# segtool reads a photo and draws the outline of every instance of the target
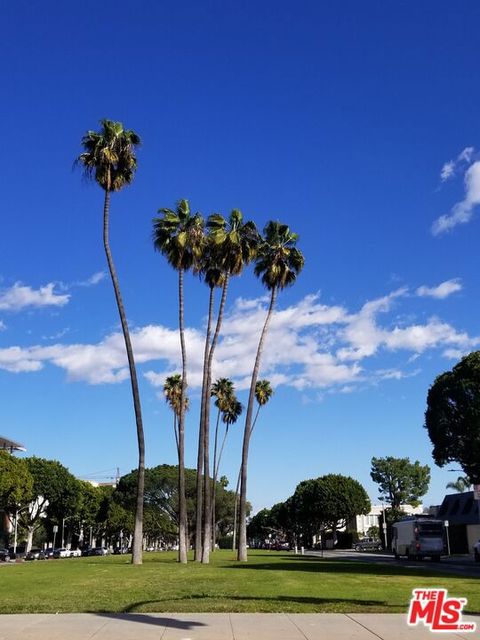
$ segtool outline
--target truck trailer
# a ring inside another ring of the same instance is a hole
[[[432,561],[440,561],[441,556],[444,552],[444,542],[445,538],[443,521],[426,516],[408,516],[393,524],[392,529],[392,548],[395,558],[405,556],[409,559],[421,559],[425,557],[430,557]]]

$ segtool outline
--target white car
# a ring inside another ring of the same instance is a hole
[[[474,545],[473,549],[474,553],[474,558],[476,562],[480,562],[480,540]]]
[[[81,557],[82,553],[81,549],[70,549],[70,557]]]
[[[53,555],[54,558],[69,558],[70,556],[70,550],[65,548],[58,548],[54,550]]]

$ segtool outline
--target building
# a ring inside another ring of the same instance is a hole
[[[450,547],[452,553],[471,553],[474,544],[480,539],[480,519],[479,500],[475,500],[473,491],[452,494],[446,495],[438,511],[437,517],[449,523],[448,527]]]
[[[357,515],[354,522],[352,523],[352,527],[358,532],[359,536],[366,535],[370,527],[374,526],[380,528],[381,528],[383,512],[385,508],[389,509],[387,505],[379,504],[381,505],[372,505],[370,512],[365,515]],[[424,508],[422,504],[417,507],[413,507],[410,505],[402,505],[401,508],[404,513],[408,515],[415,515],[424,513]]]
[[[0,449],[8,451],[9,453],[13,453],[15,451],[20,451],[25,452],[26,448],[21,444],[7,438],[3,436],[0,436]]]

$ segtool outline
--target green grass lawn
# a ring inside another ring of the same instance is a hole
[[[399,565],[381,565],[364,562],[349,562],[274,552],[250,551],[248,564],[237,564],[231,551],[218,551],[213,554],[210,566],[193,563],[184,566],[177,564],[174,553],[145,553],[143,566],[131,566],[129,557],[119,556],[42,561],[0,567],[0,613],[53,612],[393,612],[406,612],[413,587],[446,587],[451,594],[468,598],[467,613],[480,613],[480,592],[478,579],[442,575],[440,566],[436,573],[419,569],[413,571]]]

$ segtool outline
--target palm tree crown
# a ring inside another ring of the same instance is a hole
[[[135,147],[141,144],[139,136],[133,131],[125,129],[122,123],[104,119],[100,121],[102,129],[98,132],[89,131],[84,135],[81,142],[84,150],[77,158],[76,163],[83,165],[86,177],[93,179],[106,191],[118,191],[131,182],[137,167],[137,162],[135,154]]]
[[[222,420],[228,427],[236,422],[242,413],[243,409],[243,405],[233,396],[226,404],[225,402],[225,407],[222,411]]]
[[[255,257],[260,237],[255,224],[251,221],[244,223],[241,211],[234,209],[226,220],[221,214],[213,214],[209,216],[207,224],[212,242],[216,262],[228,275],[238,275]]]
[[[180,415],[181,400],[182,388],[182,378],[179,373],[166,377],[163,389],[165,398],[170,407],[179,418]],[[185,409],[186,411],[188,409],[189,401],[186,397],[184,401]]]
[[[273,390],[269,381],[265,379],[256,382],[255,389],[255,397],[259,406],[263,406],[269,401],[273,394]]]
[[[222,413],[229,405],[230,400],[234,397],[234,386],[233,381],[228,378],[220,378],[211,386],[211,396],[216,398],[215,405]]]
[[[304,265],[304,258],[302,254],[295,246],[298,239],[298,235],[290,231],[289,227],[276,221],[269,221],[264,229],[264,238],[258,248],[257,260],[254,272],[257,277],[261,277],[262,282],[268,290],[281,289],[293,284]]]
[[[167,208],[158,209],[164,216],[155,218],[153,222],[153,239],[155,249],[163,254],[173,268],[179,270],[200,269],[202,254],[205,242],[204,219],[199,213],[191,214],[188,200],[184,199],[178,202],[175,211]]]

